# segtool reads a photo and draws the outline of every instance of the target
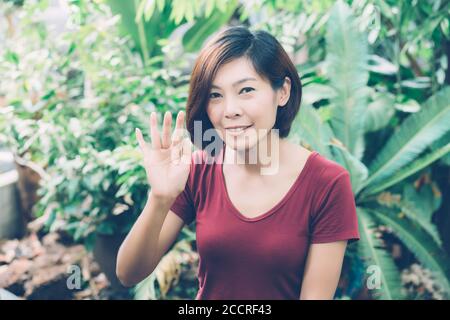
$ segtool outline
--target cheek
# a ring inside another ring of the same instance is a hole
[[[278,107],[276,104],[276,97],[270,92],[259,92],[259,93],[245,99],[240,100],[239,102],[243,112],[242,115],[255,123],[257,127],[264,128],[272,127],[275,122]],[[208,104],[206,111],[209,118],[214,127],[220,127],[224,113],[224,108],[221,103],[217,102]]]
[[[222,113],[220,105],[213,105],[209,104],[206,110],[206,111],[209,118],[212,124],[216,127],[220,122],[222,115]]]
[[[258,122],[261,127],[271,127],[275,123],[277,110],[277,106],[272,95],[262,95],[255,99],[252,103],[248,108],[249,112],[247,113],[251,114],[253,119]]]

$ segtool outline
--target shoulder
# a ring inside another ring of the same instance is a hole
[[[314,156],[313,163],[314,168],[313,173],[314,177],[313,177],[316,182],[316,184],[320,185],[323,189],[332,184],[338,179],[344,176],[349,174],[348,170],[340,164],[332,160],[327,158],[321,154],[316,151],[310,156]]]
[[[327,158],[316,151],[312,156],[314,156],[312,163],[311,177],[310,180],[311,181],[310,186],[314,205],[313,206],[313,211],[316,212],[332,195],[349,193],[352,189],[350,175],[347,169],[335,161]]]
[[[314,157],[311,166],[309,182],[310,194],[312,202],[311,214],[313,218],[325,207],[331,203],[335,203],[343,201],[347,202],[354,198],[352,191],[351,179],[348,170],[340,164],[333,160],[327,158],[318,152],[315,152],[311,155]]]
[[[293,156],[292,159],[295,159],[293,167],[296,167],[296,163],[300,162],[303,169],[307,171],[305,174],[306,181],[307,179],[311,185],[310,187],[315,193],[317,190],[323,190],[339,177],[348,173],[347,169],[335,161],[327,158],[317,151],[308,149],[302,146],[291,144],[289,151]]]

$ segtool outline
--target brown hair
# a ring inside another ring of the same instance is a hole
[[[219,33],[203,47],[196,61],[191,75],[189,93],[186,110],[187,129],[194,144],[194,121],[201,121],[202,127],[202,135],[207,130],[213,128],[206,111],[209,100],[209,96],[213,80],[220,66],[240,57],[247,57],[252,63],[257,73],[263,78],[267,79],[274,90],[281,88],[287,75],[291,81],[291,88],[290,97],[286,105],[282,108],[278,108],[274,128],[279,130],[279,136],[283,138],[288,136],[292,123],[300,108],[302,89],[301,82],[297,70],[286,52],[276,38],[264,31],[251,32],[248,28],[240,27],[231,27]],[[203,150],[207,144],[201,138],[201,145],[195,145]]]

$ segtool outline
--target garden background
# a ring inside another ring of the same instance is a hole
[[[450,1],[428,0],[340,0],[289,1],[285,0],[115,0],[3,1],[0,5],[0,297],[34,299],[193,299],[197,291],[196,269],[195,224],[186,227],[153,273],[136,287],[124,289],[115,277],[115,257],[118,246],[144,207],[149,189],[134,133],[136,127],[147,129],[150,112],[157,111],[159,118],[168,109],[173,115],[185,108],[190,72],[197,54],[209,36],[226,26],[242,25],[271,32],[280,41],[295,63],[303,84],[302,106],[290,136],[292,140],[344,166],[350,172],[362,239],[348,247],[335,299],[448,299],[450,295],[450,86]]]

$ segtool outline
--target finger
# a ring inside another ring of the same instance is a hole
[[[136,138],[138,142],[140,148],[143,153],[145,153],[147,150],[147,145],[143,137],[143,135],[140,129],[138,128],[135,129]]]
[[[176,123],[176,127],[177,129],[181,129],[183,128],[184,120],[185,116],[184,111],[180,111],[177,116]]]
[[[157,117],[155,112],[152,112],[150,118],[150,131],[152,143],[152,148],[155,149],[160,149],[161,147],[160,135],[158,130],[157,123]]]
[[[171,143],[170,132],[171,132],[172,122],[172,116],[171,112],[167,111],[166,111],[164,115],[163,123],[162,138],[162,147],[165,148],[169,148]]]
[[[172,145],[176,145],[181,141],[182,137],[182,131],[184,120],[184,112],[182,111],[180,111],[177,115],[175,127],[172,137]]]

